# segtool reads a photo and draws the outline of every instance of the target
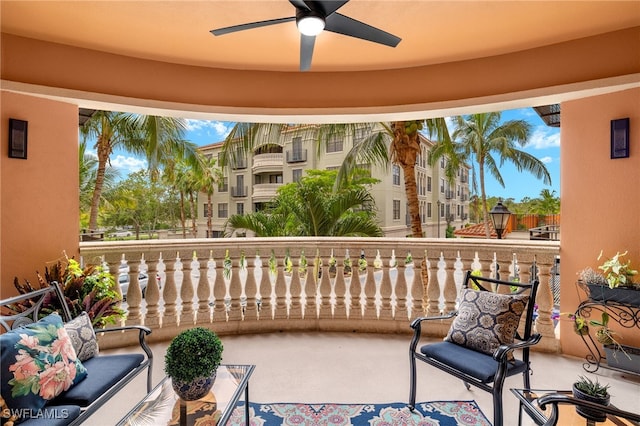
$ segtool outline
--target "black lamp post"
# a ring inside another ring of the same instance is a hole
[[[490,214],[497,234],[497,238],[501,240],[503,231],[506,229],[511,213],[507,208],[503,205],[500,199],[497,204],[490,210],[489,214]]]

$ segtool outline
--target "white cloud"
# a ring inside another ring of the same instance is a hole
[[[543,149],[556,147],[560,147],[560,134],[559,130],[552,129],[546,126],[537,126],[529,139],[528,147],[536,149]]]
[[[552,157],[548,156],[546,156],[539,159],[542,163],[547,164],[549,164],[553,162],[554,161]]]
[[[111,166],[116,168],[123,172],[127,175],[131,173],[139,171],[147,168],[147,160],[138,158],[132,156],[116,155],[115,157],[110,159]]]
[[[187,119],[187,130],[222,139],[226,137],[229,133],[234,123],[228,122],[219,121],[201,120]]]

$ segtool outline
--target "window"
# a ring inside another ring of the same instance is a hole
[[[244,203],[237,203],[236,206],[236,213],[239,215],[243,215],[244,213]]]
[[[228,177],[225,177],[219,182],[218,187],[218,192],[228,192]]]
[[[427,178],[427,191],[430,192],[432,191],[432,179],[429,175]]]
[[[399,166],[394,164],[392,168],[393,180],[393,185],[400,185],[400,168]]]
[[[445,163],[445,159],[443,156],[440,161],[440,166],[441,168],[445,168],[446,162]]]
[[[430,203],[427,203],[427,217],[431,218],[432,216],[432,203],[428,202]]]
[[[442,178],[440,180],[440,193],[445,193],[445,180],[446,179]]]
[[[269,183],[283,183],[283,179],[282,175],[270,175],[269,178]]]
[[[218,206],[218,218],[227,218],[228,216],[228,204],[226,203],[219,203]]]
[[[400,218],[400,200],[393,200],[393,219],[395,220],[399,220]]]
[[[341,140],[333,139],[327,142],[327,153],[336,152],[341,152],[343,149],[343,141]]]
[[[298,182],[301,180],[302,176],[302,169],[295,169],[293,170],[292,171],[292,182]]]
[[[442,203],[440,205],[440,216],[441,218],[444,217],[445,211],[445,205],[446,204]]]

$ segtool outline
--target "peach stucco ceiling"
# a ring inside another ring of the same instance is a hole
[[[158,1],[2,1],[2,32],[21,36],[128,56],[196,66],[231,69],[286,71],[297,71],[299,58],[299,35],[293,22],[216,37],[209,33],[210,29],[255,21],[295,15],[293,7],[287,0],[188,1],[184,0]],[[327,32],[318,37],[312,63],[312,72],[396,69],[472,59],[523,50],[637,26],[640,21],[640,1],[492,1],[352,0],[340,9],[341,13],[388,31],[403,39],[396,49]]]

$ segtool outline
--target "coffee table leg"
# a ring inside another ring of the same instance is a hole
[[[248,426],[250,425],[250,421],[249,400],[249,384],[247,381],[247,384],[245,388],[245,424]]]
[[[187,424],[187,409],[186,405],[187,405],[186,401],[181,398],[180,399],[180,418],[179,422],[180,426],[186,426]]]

